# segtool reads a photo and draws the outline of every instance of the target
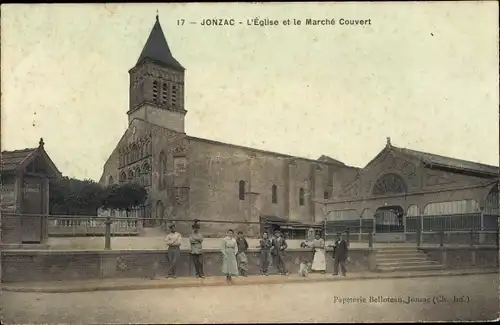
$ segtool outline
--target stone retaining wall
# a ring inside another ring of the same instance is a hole
[[[124,278],[153,276],[166,276],[168,268],[167,255],[166,250],[110,251],[46,251],[40,250],[34,251],[18,250],[2,251],[2,282],[77,280],[105,278]],[[360,272],[367,271],[369,267],[369,249],[351,249],[349,253],[350,259],[348,266],[348,272]],[[222,275],[221,270],[221,254],[219,250],[205,250],[204,257],[204,270],[206,276]],[[286,266],[291,273],[298,273],[300,259],[305,258],[312,259],[313,251],[305,249],[294,249],[286,252]],[[188,251],[182,251],[177,272],[177,276],[195,276],[194,268]],[[248,253],[249,267],[249,274],[259,274],[259,257],[260,253],[258,249],[250,249]],[[333,264],[332,254],[327,253],[327,271],[332,272]],[[269,269],[270,273],[276,272],[276,267],[272,264]]]
[[[498,259],[499,253],[496,247],[454,247],[447,247],[442,248],[438,247],[432,248],[422,248],[421,251],[425,252],[429,258],[443,264],[449,269],[472,266],[480,267],[487,266],[498,266]]]
[[[17,250],[3,250],[2,255],[2,282],[9,282],[83,280],[88,279],[113,278],[127,278],[153,276],[166,276],[168,265],[166,250],[88,251]],[[493,247],[461,247],[459,248],[426,248],[422,249],[430,258],[440,262],[448,268],[498,266],[498,251]],[[348,272],[364,272],[375,269],[375,254],[369,249],[351,248],[349,252],[350,260],[347,264]],[[221,253],[217,249],[204,250],[204,267],[206,276],[222,275],[221,270]],[[286,266],[291,273],[298,273],[299,261],[304,258],[312,260],[313,252],[308,249],[289,249],[286,254]],[[194,276],[194,269],[188,250],[182,250],[178,267],[177,276]],[[248,255],[250,275],[259,274],[259,249],[249,249]],[[331,249],[326,256],[328,274],[332,272],[333,264]],[[276,267],[272,264],[269,269],[271,273],[276,272]]]

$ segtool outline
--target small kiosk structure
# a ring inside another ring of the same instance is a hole
[[[62,175],[48,155],[44,148],[44,142],[41,138],[38,147],[11,151],[2,151],[1,156],[1,228],[1,242],[3,247],[8,246],[26,244],[45,244],[48,236],[47,228],[49,209],[49,188],[50,180],[60,179]]]

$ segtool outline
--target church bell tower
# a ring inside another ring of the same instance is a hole
[[[184,67],[173,57],[160,24],[158,14],[156,20],[144,47],[136,64],[129,72],[130,78],[128,119],[129,123],[136,117],[178,132],[184,132],[184,121],[186,113],[184,106]]]

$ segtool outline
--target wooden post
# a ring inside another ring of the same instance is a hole
[[[373,232],[370,230],[368,234],[369,235],[368,240],[368,242],[369,248],[373,248]]]
[[[45,244],[48,240],[48,216],[50,212],[50,208],[49,204],[50,200],[50,184],[49,180],[46,176],[44,179],[43,188],[43,200],[44,204],[43,205],[44,209],[43,210],[43,215],[45,215],[41,218],[42,226],[42,233],[41,244]]]
[[[105,226],[105,250],[110,250],[111,248],[111,227],[112,221],[109,215],[106,217]]]
[[[360,242],[362,241],[362,237],[363,223],[362,214],[360,217],[359,229],[358,234],[358,241]]]
[[[442,249],[441,252],[441,264],[446,265],[447,261],[447,251],[444,249]]]
[[[472,231],[470,231],[469,236],[469,242],[470,246],[474,246],[474,232]]]
[[[421,244],[421,229],[418,227],[417,226],[416,233],[416,239],[417,249],[420,248]]]
[[[496,260],[498,266],[500,263],[500,230],[497,224],[495,239],[496,243],[496,252],[497,250],[496,256]]]
[[[444,238],[445,234],[444,231],[441,230],[441,232],[440,230],[438,234],[439,238],[439,246],[442,247],[444,246]]]

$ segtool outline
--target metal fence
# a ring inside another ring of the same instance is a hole
[[[108,216],[104,217],[88,216],[53,215],[6,213],[2,212],[2,243],[6,242],[20,244],[26,241],[24,235],[28,232],[33,233],[29,242],[33,243],[43,241],[43,236],[53,238],[52,243],[85,243],[86,241],[77,239],[77,237],[104,237],[104,249],[111,249],[111,238],[127,236],[150,237],[163,237],[169,232],[168,226],[172,224],[176,225],[176,231],[180,232],[185,239],[192,233],[192,226],[195,221],[199,224],[201,233],[207,238],[213,238],[209,247],[220,244],[220,238],[224,237],[228,230],[233,230],[235,236],[242,231],[252,242],[252,247],[258,245],[258,239],[263,232],[268,232],[270,238],[275,229],[280,229],[293,248],[299,248],[301,243],[306,239],[308,226],[299,227],[286,222],[239,221],[221,220],[173,219],[168,220],[157,218],[139,218]],[[63,241],[55,239],[54,237],[72,237]],[[141,243],[133,241],[132,248],[141,248],[133,246],[137,243],[139,247]],[[316,231],[323,232],[322,228],[316,228]],[[81,248],[86,244],[78,244]],[[42,229],[46,229],[45,233]]]
[[[104,245],[105,249],[111,249],[111,237],[124,236],[142,236],[150,229],[154,229],[157,237],[167,234],[169,224],[176,224],[176,230],[187,238],[192,231],[192,225],[196,220],[199,224],[201,233],[207,238],[222,238],[230,228],[234,231],[235,235],[240,231],[244,233],[247,238],[255,240],[265,231],[271,235],[275,229],[279,228],[292,247],[299,248],[301,243],[306,239],[309,228],[305,226],[299,226],[284,222],[241,221],[215,220],[172,219],[168,220],[153,218],[107,217],[55,215],[32,215],[7,213],[2,212],[2,243],[6,239],[13,238],[26,227],[25,219],[39,218],[46,221],[47,237],[74,237],[97,236],[104,237],[105,241]],[[498,245],[498,226],[497,229],[479,231],[474,229],[450,231],[445,230],[427,231],[403,232],[400,242],[413,243],[417,246],[426,245],[436,245],[440,246],[455,245]],[[321,226],[317,225],[314,229],[316,233],[320,233],[327,243],[335,240],[337,233],[342,233],[346,239],[353,243],[359,242],[361,246],[373,247],[375,242],[382,242],[384,234],[374,232],[373,219],[363,219],[350,222],[343,221],[339,222],[333,221],[326,222]],[[144,220],[153,227],[144,227]]]

